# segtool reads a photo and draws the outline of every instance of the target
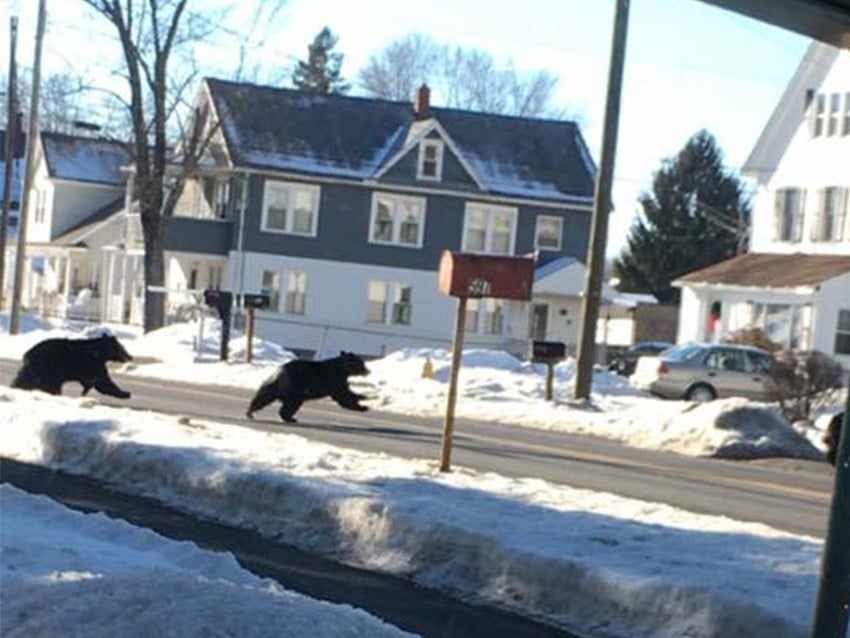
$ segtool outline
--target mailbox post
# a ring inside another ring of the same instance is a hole
[[[243,295],[243,307],[247,309],[247,342],[246,359],[247,363],[251,363],[253,359],[253,343],[255,312],[256,309],[266,309],[270,307],[271,302],[270,295],[266,294],[251,294],[247,293]]]
[[[228,357],[231,314],[233,299],[233,294],[229,291],[224,291],[216,289],[205,289],[203,295],[205,304],[216,309],[221,320],[221,328],[220,361],[227,361]]]
[[[452,442],[459,371],[462,357],[467,300],[471,298],[482,298],[487,297],[528,301],[531,297],[533,281],[534,259],[530,257],[516,257],[469,254],[444,251],[440,261],[438,273],[438,284],[440,292],[458,298],[453,344],[452,361],[442,442],[440,472],[450,471]]]
[[[553,397],[553,387],[554,365],[564,359],[566,354],[566,348],[565,344],[561,342],[541,341],[534,340],[532,343],[531,359],[533,363],[543,363],[547,365],[546,386],[546,400],[552,401]]]

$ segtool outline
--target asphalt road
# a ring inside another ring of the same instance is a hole
[[[722,515],[738,520],[762,522],[778,529],[820,537],[825,533],[833,483],[833,470],[826,462],[780,459],[745,462],[691,457],[629,447],[604,439],[459,419],[456,421],[452,463],[514,477],[535,477],[575,487],[668,504],[694,512]],[[284,424],[279,420],[274,405],[257,414],[254,422],[243,417],[252,392],[245,390],[186,384],[114,374],[120,386],[133,392],[131,400],[121,401],[91,393],[104,403],[220,421],[241,427],[297,433],[327,443],[400,456],[439,459],[443,419],[417,417],[373,410],[366,413],[346,411],[327,401],[307,403],[298,414],[299,424]],[[0,361],[0,383],[8,384],[18,363]],[[66,395],[78,392],[71,383],[65,389]]]

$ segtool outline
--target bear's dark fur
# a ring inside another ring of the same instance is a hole
[[[844,414],[843,412],[833,416],[828,425],[822,441],[826,444],[826,460],[834,466],[836,462],[838,447],[840,440]]]
[[[133,359],[114,336],[104,334],[98,338],[83,339],[51,338],[38,343],[24,354],[23,364],[10,386],[19,389],[39,390],[56,395],[60,395],[64,383],[77,380],[83,387],[83,396],[93,387],[101,393],[123,399],[129,398],[131,394],[118,387],[109,376],[106,365],[107,361],[126,362]]]
[[[253,418],[253,413],[278,400],[282,403],[279,413],[282,420],[288,423],[296,422],[294,416],[305,401],[329,396],[343,408],[358,411],[365,411],[369,408],[358,402],[368,398],[351,391],[347,381],[350,376],[365,375],[369,372],[363,360],[357,355],[343,351],[338,357],[320,361],[293,360],[283,365],[277,374],[264,383],[256,392],[246,413],[248,418]]]

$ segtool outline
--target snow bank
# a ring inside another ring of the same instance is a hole
[[[0,634],[8,638],[39,636],[87,637],[94,636],[237,636],[249,638],[272,635],[293,638],[315,635],[337,638],[367,636],[394,637],[411,636],[362,611],[320,601],[283,589],[273,581],[259,578],[241,568],[230,553],[203,551],[192,543],[172,541],[142,528],[98,514],[84,514],[68,509],[45,497],[31,495],[3,484],[0,491],[4,519],[0,531],[0,597],[4,603],[0,620]]]
[[[741,635],[800,637],[805,636],[819,570],[820,542],[760,525],[689,513],[663,505],[574,489],[533,479],[514,479],[460,469],[448,475],[439,473],[431,461],[414,461],[342,449],[283,434],[234,427],[98,406],[92,401],[0,390],[0,454],[99,478],[123,490],[154,497],[199,515],[255,530],[270,538],[285,541],[347,562],[408,577],[417,582],[544,617],[588,633],[615,636],[687,636],[702,638]]]

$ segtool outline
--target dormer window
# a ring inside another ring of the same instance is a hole
[[[443,141],[435,140],[424,140],[420,143],[419,152],[418,172],[417,179],[437,181],[441,179],[443,153]]]

